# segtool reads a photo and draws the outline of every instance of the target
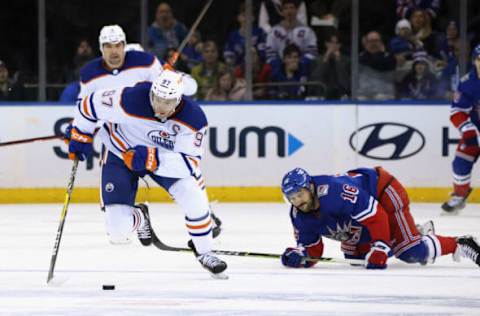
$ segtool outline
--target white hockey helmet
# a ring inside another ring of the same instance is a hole
[[[108,43],[114,43],[124,42],[126,46],[126,36],[122,28],[118,25],[106,25],[101,29],[99,37],[99,42],[100,50],[103,51],[103,44]]]
[[[184,88],[183,75],[177,72],[169,70],[164,70],[159,76],[158,78],[153,81],[150,91],[150,100],[154,111],[157,117],[164,119],[171,115],[175,111],[176,107],[180,104]]]

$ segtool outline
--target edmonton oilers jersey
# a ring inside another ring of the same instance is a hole
[[[176,178],[181,178],[199,173],[199,162],[204,151],[205,136],[207,128],[207,120],[205,114],[198,104],[187,97],[183,97],[174,114],[166,120],[162,121],[156,118],[150,102],[149,93],[151,86],[150,82],[136,84],[134,87],[117,88],[108,90],[100,90],[88,95],[78,102],[73,125],[85,133],[93,133],[98,123],[102,126],[97,136],[111,153],[123,160],[122,153],[138,145],[158,148],[159,168],[154,173],[161,176]]]

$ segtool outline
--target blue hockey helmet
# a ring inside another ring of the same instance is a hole
[[[476,45],[475,47],[472,51],[472,59],[476,59],[480,57],[480,44]]]
[[[283,194],[287,197],[291,194],[299,191],[303,188],[309,189],[311,181],[311,176],[304,169],[300,168],[295,168],[287,173],[283,178],[281,187]]]

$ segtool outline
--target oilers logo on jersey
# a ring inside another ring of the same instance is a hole
[[[169,134],[166,130],[154,130],[152,131],[151,131],[147,134],[150,139],[156,144],[168,150],[173,150],[174,148],[175,143],[172,139],[173,134]]]

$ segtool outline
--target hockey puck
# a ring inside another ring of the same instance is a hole
[[[115,285],[103,285],[102,288],[104,290],[115,290]]]

